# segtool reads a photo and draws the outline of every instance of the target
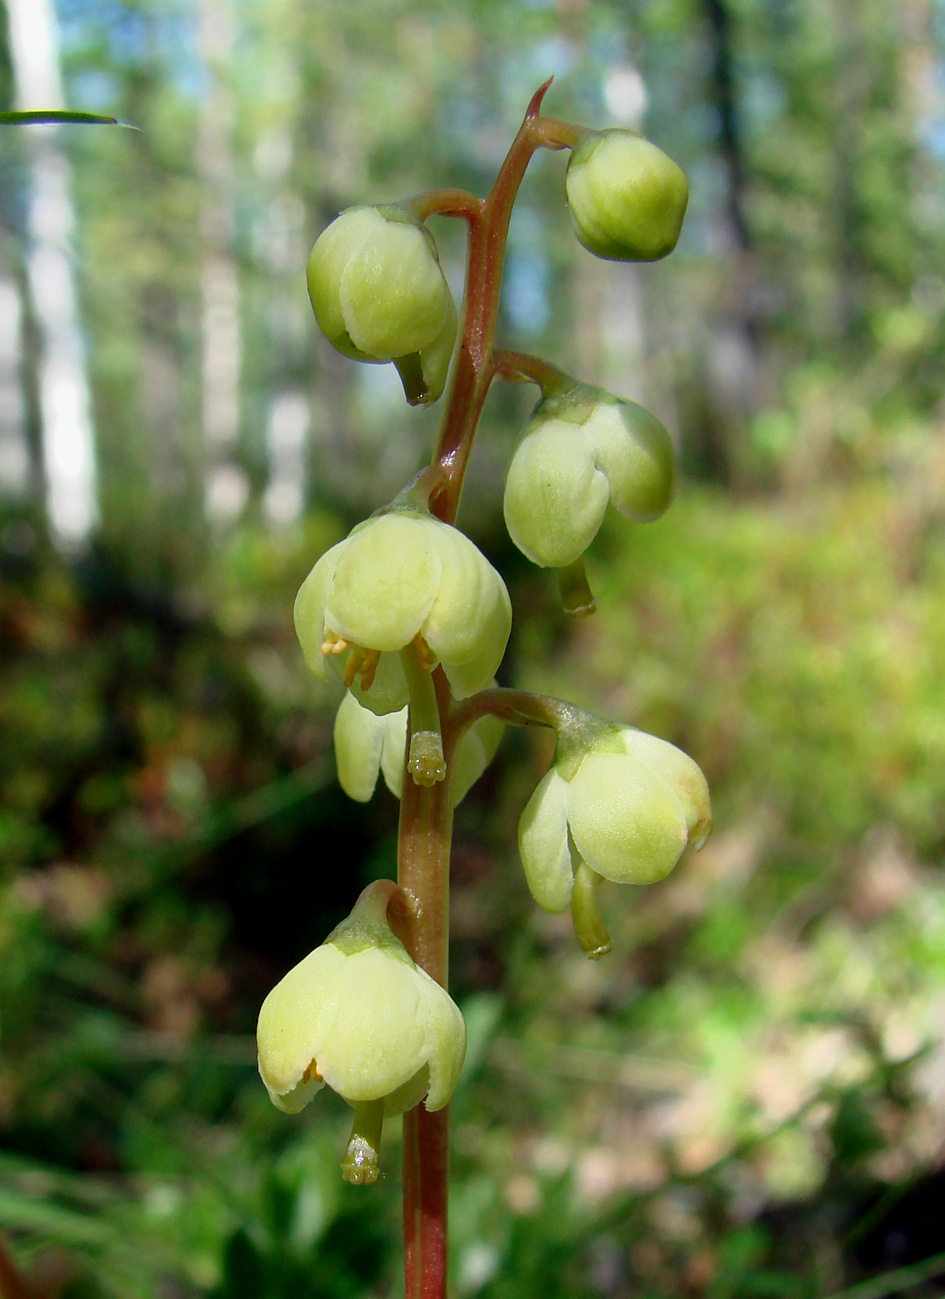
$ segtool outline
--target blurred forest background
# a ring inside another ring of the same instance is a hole
[[[663,885],[602,896],[615,951],[599,966],[581,957],[565,919],[541,914],[528,896],[514,846],[517,817],[550,755],[542,736],[512,734],[456,818],[453,989],[470,1025],[470,1054],[454,1107],[453,1290],[482,1298],[940,1295],[945,1284],[945,620],[945,6],[937,0],[55,0],[8,0],[0,8],[0,109],[63,106],[118,115],[142,128],[0,128],[0,1237],[33,1295],[331,1299],[399,1293],[398,1134],[390,1124],[385,1182],[369,1193],[339,1181],[347,1111],[328,1093],[295,1121],[273,1110],[255,1074],[253,1024],[265,991],[345,914],[365,881],[394,870],[395,801],[383,790],[366,809],[347,802],[335,782],[329,739],[336,700],[305,675],[290,621],[294,592],[320,552],[396,491],[428,457],[438,412],[407,410],[393,369],[343,362],[316,333],[303,270],[312,240],[340,207],[454,183],[485,193],[535,87],[554,72],[547,111],[592,125],[641,125],[690,175],[691,205],[678,252],[659,266],[619,267],[594,261],[569,233],[561,154],[534,159],[512,227],[500,339],[650,406],[674,431],[684,468],[675,507],[646,529],[609,519],[589,558],[600,613],[575,626],[558,611],[553,577],[518,556],[501,524],[501,477],[530,395],[508,387],[490,396],[460,521],[509,580],[516,620],[501,681],[551,691],[669,738],[697,757],[713,788],[717,834]],[[450,283],[462,289],[462,228],[435,218]]]

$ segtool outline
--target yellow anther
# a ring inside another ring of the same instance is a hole
[[[309,1081],[322,1082],[323,1078],[318,1069],[316,1061],[313,1059],[303,1073],[301,1080],[303,1083]]]
[[[432,671],[436,663],[436,657],[425,640],[419,632],[413,637],[413,643],[415,647],[419,663],[423,671],[428,672]]]
[[[324,634],[324,638],[320,648],[323,655],[335,655],[343,653],[348,647],[349,643],[347,640],[326,628]]]
[[[362,690],[368,690],[373,684],[381,652],[371,649],[363,651],[363,660],[360,669]]]

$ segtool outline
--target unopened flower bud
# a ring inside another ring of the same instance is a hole
[[[351,915],[332,932],[324,943],[295,966],[268,995],[260,1012],[257,1033],[259,1072],[273,1103],[286,1113],[297,1113],[327,1084],[355,1110],[354,1129],[342,1171],[347,1181],[372,1182],[379,1176],[377,1160],[383,1117],[401,1113],[423,1101],[428,1110],[441,1109],[450,1101],[465,1055],[465,1027],[462,1015],[446,991],[415,964],[387,922],[387,904],[396,887],[388,881],[379,881],[364,891]]]
[[[577,933],[589,955],[602,955],[610,946],[593,905],[593,887],[598,877],[624,884],[651,884],[669,875],[689,842],[700,848],[712,830],[709,793],[704,776],[695,762],[675,746],[633,728],[613,726],[593,719],[588,733],[575,739],[560,734],[555,763],[536,788],[523,813],[519,828],[519,847],[529,887],[539,906],[556,913],[572,907]],[[592,935],[590,949],[584,942],[583,934]]]
[[[654,261],[671,253],[678,241],[688,201],[688,185],[684,173],[664,152],[637,134],[627,129],[617,128],[586,134],[572,152],[565,181],[572,224],[579,240],[593,254],[604,259],[626,261]]]
[[[361,706],[350,691],[344,696],[337,712],[334,727],[334,745],[339,782],[347,795],[356,801],[367,802],[373,794],[380,772],[394,797],[401,798],[408,723],[408,708],[381,717]],[[453,770],[450,774],[450,802],[454,807],[459,804],[493,758],[504,732],[504,723],[487,714],[465,731],[457,745]]]
[[[657,519],[668,507],[674,491],[674,451],[668,431],[654,416],[636,403],[620,400],[600,390],[577,384],[571,391],[540,401],[513,455],[506,480],[503,507],[509,534],[518,548],[537,565],[565,570],[579,561],[600,528],[609,501],[624,516],[641,523]]]
[[[307,276],[309,294],[319,326],[336,349],[354,359],[371,362],[395,362],[408,400],[412,404],[434,402],[443,392],[455,337],[457,320],[453,298],[441,268],[435,243],[425,225],[398,206],[348,208],[318,237],[308,261]]]

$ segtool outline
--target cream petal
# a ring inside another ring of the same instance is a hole
[[[365,241],[375,235],[382,220],[375,209],[369,207],[350,208],[340,214],[317,239],[308,260],[307,273],[308,290],[317,322],[323,332],[333,343],[348,332],[339,296],[342,277],[350,258],[357,253]]]
[[[318,1064],[325,1081],[349,1103],[383,1098],[405,1084],[426,1063],[425,1032],[421,1002],[421,985],[416,967],[372,946],[343,959],[347,962],[340,984],[338,1009],[331,1031],[323,1044]]]
[[[340,280],[339,300],[348,335],[357,348],[379,360],[389,360],[419,351],[437,338],[448,312],[450,293],[441,269],[427,237],[419,227],[377,216],[380,226],[377,235],[364,240],[346,264]]]
[[[503,506],[506,525],[514,544],[533,562],[544,567],[564,567],[576,561],[586,550],[601,526],[609,497],[609,485],[605,474],[596,466],[593,448],[584,435],[582,426],[558,420],[535,421],[515,451],[506,480]]]
[[[385,720],[360,705],[353,695],[348,693],[343,698],[336,715],[333,731],[333,740],[339,783],[346,794],[355,801],[368,802],[372,796],[377,782],[385,733]]]
[[[438,659],[445,663],[460,664],[471,662],[482,652],[484,633],[488,635],[498,612],[501,621],[503,583],[501,577],[477,547],[458,529],[441,524],[436,535],[437,552],[441,563],[441,573],[436,596],[421,629],[422,635]]]
[[[423,971],[417,969],[429,985],[422,999],[422,1009],[425,1031],[425,1043],[429,1073],[429,1090],[425,1100],[426,1110],[435,1111],[443,1108],[451,1098],[461,1071],[466,1049],[466,1030],[463,1016],[447,992]]]
[[[608,478],[611,502],[622,515],[639,522],[650,522],[661,516],[671,503],[674,489],[675,455],[670,435],[663,425],[643,407],[631,402],[599,403],[584,427],[586,436],[593,449],[596,463]]]
[[[331,1036],[339,1006],[340,977],[346,958],[332,945],[324,945],[316,949],[290,970],[265,999],[258,1019],[257,1036],[259,1072],[271,1096],[281,1098],[280,1108],[293,1112],[306,1102],[301,1096],[311,1097],[321,1084],[296,1098],[298,1106],[289,1097],[303,1082],[303,1076],[314,1059],[320,1068],[320,1056],[326,1039]]]
[[[690,837],[695,847],[700,848],[711,833],[712,821],[710,793],[705,776],[692,758],[671,743],[630,727],[621,729],[620,736],[628,754],[644,763],[669,784],[680,800],[684,810]]]
[[[443,659],[443,667],[455,698],[463,699],[487,687],[492,681],[505,653],[511,628],[512,613],[510,599],[504,583],[500,578],[492,590],[492,606],[481,606],[477,612],[480,640],[478,654],[463,663]],[[484,594],[487,601],[490,593],[487,589]]]
[[[518,840],[520,853],[530,891],[540,906],[553,913],[565,912],[569,907],[573,885],[573,873],[568,838],[568,817],[569,785],[553,767],[540,782],[526,805],[519,823]]]
[[[640,760],[619,754],[589,752],[569,784],[568,823],[577,850],[592,869],[605,878],[619,883],[646,884],[661,880],[672,870],[688,842],[688,829],[683,805],[668,783]]]
[[[407,740],[408,708],[404,707],[401,711],[387,715],[381,758],[381,770],[386,784],[391,793],[399,799],[402,795],[405,755]]]
[[[333,630],[353,644],[382,651],[396,651],[410,644],[429,614],[439,586],[441,571],[433,519],[397,512],[374,517],[353,531],[337,562],[326,602],[326,622]]]
[[[327,592],[331,585],[338,561],[348,544],[348,537],[332,547],[321,556],[299,589],[294,606],[294,624],[307,667],[323,681],[329,680],[325,660],[321,650],[325,635],[325,604]]]
[[[374,679],[367,691],[360,685],[360,680],[357,676],[350,687],[350,692],[357,700],[361,706],[381,717],[397,712],[406,707],[408,700],[407,684],[399,654],[392,652],[382,652],[376,666]],[[345,653],[328,658],[329,667],[342,683],[345,671]]]

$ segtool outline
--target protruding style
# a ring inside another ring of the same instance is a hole
[[[356,801],[367,802],[373,794],[380,773],[392,794],[399,799],[402,793],[408,722],[408,708],[381,716],[361,706],[355,696],[348,691],[339,706],[334,725],[334,746],[339,782],[347,795]],[[484,716],[463,733],[456,747],[453,770],[450,774],[450,802],[454,807],[460,803],[494,757],[505,728],[502,722],[491,716]]]

